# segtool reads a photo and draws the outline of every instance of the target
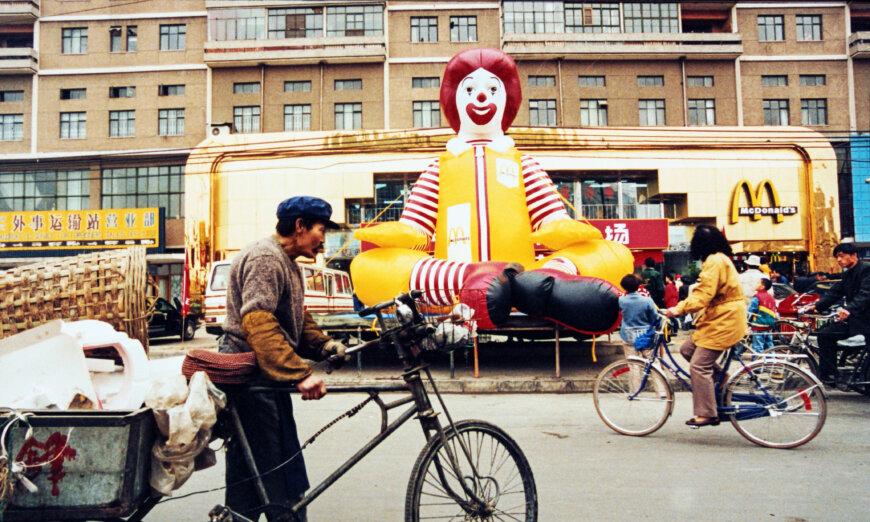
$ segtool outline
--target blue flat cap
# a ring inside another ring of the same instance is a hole
[[[311,218],[315,219],[324,223],[328,228],[335,229],[340,228],[338,224],[330,220],[332,211],[331,205],[324,200],[316,197],[308,196],[294,196],[283,201],[278,205],[276,214],[278,219],[288,218],[293,216]]]

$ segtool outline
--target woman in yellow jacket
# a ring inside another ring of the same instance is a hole
[[[688,297],[666,312],[667,317],[681,316],[687,313],[697,314],[695,320],[696,329],[691,338],[684,343],[679,352],[689,361],[693,396],[694,417],[685,423],[690,426],[696,427],[719,424],[714,387],[714,379],[722,370],[715,364],[722,352],[736,344],[745,336],[747,325],[746,300],[739,282],[737,272],[731,260],[732,251],[723,233],[715,227],[708,225],[700,225],[696,229],[691,241],[691,253],[693,258],[703,260],[697,286],[691,292]]]

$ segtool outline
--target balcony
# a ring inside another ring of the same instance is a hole
[[[36,74],[38,68],[38,51],[31,47],[9,47],[7,48],[0,48],[0,75]]]
[[[595,34],[573,33],[549,34],[521,34],[509,33],[504,35],[504,51],[521,60],[544,60],[556,58],[563,58],[591,60],[606,59],[631,59],[636,60],[671,59],[684,56],[688,59],[735,59],[743,53],[742,36],[738,33],[612,33]]]
[[[858,32],[852,33],[849,39],[849,55],[854,58],[865,59],[870,58],[870,31],[862,31]]]
[[[205,44],[205,62],[212,67],[230,67],[255,65],[266,63],[273,65],[293,65],[327,63],[333,64],[350,63],[369,63],[384,62],[386,58],[386,41],[383,35],[377,36],[329,37],[257,40],[211,41]]]
[[[40,10],[39,0],[2,0],[0,3],[0,24],[32,23],[38,19]]]

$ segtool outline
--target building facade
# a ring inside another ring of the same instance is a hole
[[[514,125],[549,127],[641,127],[652,139],[667,127],[806,126],[819,132],[838,154],[841,234],[870,245],[870,165],[867,154],[870,129],[870,2],[688,2],[368,1],[295,1],[153,0],[146,2],[23,0],[0,4],[0,212],[162,207],[164,243],[149,256],[168,293],[178,284],[184,241],[184,166],[191,150],[211,132],[262,133],[430,128],[447,125],[438,106],[440,76],[447,61],[459,50],[476,47],[499,47],[515,57],[523,79],[524,101]],[[588,171],[556,182],[586,217],[678,218],[679,201],[651,197],[646,178],[635,172]],[[351,227],[406,193],[413,176],[374,178],[371,197],[347,197],[346,220]],[[0,251],[0,265],[10,266],[36,256],[57,254],[49,248],[26,251],[7,248]]]

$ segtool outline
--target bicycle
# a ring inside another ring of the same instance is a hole
[[[750,442],[765,447],[785,449],[801,446],[816,437],[824,425],[826,417],[826,396],[822,385],[817,378],[781,357],[767,356],[745,363],[741,357],[741,345],[724,350],[722,370],[715,382],[715,393],[719,418],[728,418],[737,431]],[[662,321],[662,325],[655,333],[655,338],[647,357],[633,356],[611,363],[597,375],[593,388],[594,405],[599,416],[606,425],[618,433],[631,436],[647,436],[662,427],[673,412],[675,393],[672,383],[658,367],[664,368],[685,389],[691,392],[690,375],[680,367],[668,347],[666,322]],[[728,371],[733,361],[742,367],[731,376]]]
[[[404,384],[342,388],[337,391],[368,393],[368,398],[318,431],[303,444],[302,450],[322,433],[343,418],[352,416],[370,401],[376,403],[381,412],[381,431],[293,506],[277,506],[293,517],[304,509],[344,474],[412,417],[419,420],[427,442],[415,462],[407,487],[405,503],[405,520],[409,522],[423,520],[512,520],[531,522],[537,521],[537,492],[532,469],[519,446],[506,432],[492,424],[477,420],[453,420],[422,356],[424,352],[435,349],[448,350],[461,343],[450,334],[457,325],[461,332],[458,336],[465,339],[459,319],[427,316],[419,311],[416,301],[422,294],[416,291],[359,312],[361,316],[375,315],[382,333],[378,338],[348,349],[346,353],[351,354],[376,346],[393,349],[402,363]],[[261,477],[277,468],[261,473],[254,461],[236,410],[230,404],[228,410],[231,428],[239,438],[263,508],[271,505]],[[210,521],[249,521],[246,517],[218,504],[210,515]],[[447,422],[442,426],[430,400],[426,385],[431,387]],[[406,396],[386,403],[379,395],[385,392],[406,392]],[[389,423],[389,411],[407,404],[411,406]],[[252,388],[248,390],[274,392],[274,388]],[[396,326],[388,327],[387,319],[396,321]],[[396,309],[389,317],[384,312],[389,309]]]

